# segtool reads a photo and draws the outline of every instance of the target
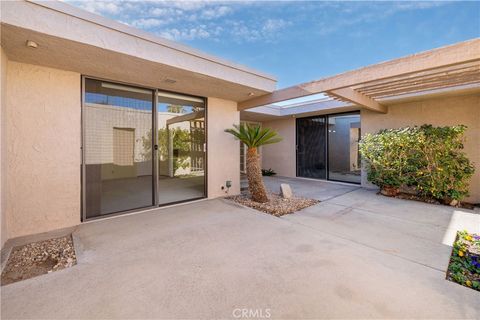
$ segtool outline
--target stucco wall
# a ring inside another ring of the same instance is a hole
[[[229,194],[238,194],[240,191],[240,164],[239,155],[240,157],[239,143],[233,136],[224,132],[225,129],[230,128],[235,124],[239,124],[240,120],[240,114],[237,110],[237,104],[236,102],[209,97],[207,110],[208,150],[208,197],[211,198],[227,195],[221,190],[221,186],[225,185],[225,181],[232,180],[232,188],[230,188]]]
[[[7,238],[6,223],[6,153],[6,97],[7,71],[8,59],[2,47],[0,47],[1,60],[0,71],[0,142],[0,246],[2,248]]]
[[[272,168],[279,176],[294,177],[296,176],[296,151],[295,128],[295,118],[286,118],[288,119],[283,119],[272,121],[263,122],[262,126],[271,128],[277,131],[279,135],[284,139],[280,142],[275,144],[267,145],[262,147],[262,168],[267,169]]]
[[[476,166],[476,171],[470,183],[470,190],[471,196],[466,200],[473,202],[480,202],[480,95],[476,95],[471,95],[452,97],[446,97],[421,101],[398,104],[389,106],[388,114],[382,114],[364,110],[361,113],[361,121],[362,133],[373,133],[385,128],[397,128],[405,126],[420,125],[427,123],[437,126],[442,126],[463,124],[469,126],[466,135],[465,150],[470,160],[474,162]],[[371,187],[373,186],[366,181],[366,174],[362,171],[362,186]]]
[[[9,181],[7,193],[7,225],[9,238],[75,225],[80,222],[80,102],[80,75],[76,73],[9,61],[7,73],[8,80],[7,95],[7,180]]]
[[[66,71],[9,61],[7,73],[8,83],[6,94],[8,124],[6,125],[7,137],[7,178],[10,182],[7,191],[7,230],[5,238],[12,238],[80,224],[80,182],[81,90],[81,74]],[[212,198],[226,195],[220,188],[229,179],[233,184],[229,194],[239,193],[240,185],[239,160],[239,142],[223,130],[239,123],[239,114],[236,102],[213,98],[208,98],[208,197]]]

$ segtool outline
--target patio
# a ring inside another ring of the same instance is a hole
[[[278,218],[236,205],[226,200],[209,200],[79,225],[74,233],[79,250],[78,265],[72,268],[2,287],[2,318],[233,318],[235,308],[268,311],[273,318],[479,318],[478,292],[445,280],[445,271],[452,248],[445,244],[453,241],[454,229],[469,227],[471,231],[480,232],[480,215],[472,211],[377,196],[375,192],[353,186],[309,180],[280,178],[266,178],[267,185],[274,191],[282,181],[289,183],[297,194],[320,199],[321,203],[295,214]]]

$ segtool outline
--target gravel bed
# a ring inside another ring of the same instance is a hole
[[[269,201],[265,203],[261,203],[251,200],[247,194],[243,194],[234,196],[227,197],[227,199],[246,206],[278,217],[283,215],[290,214],[305,208],[316,204],[320,202],[319,200],[305,198],[299,197],[294,197],[286,199],[279,194],[268,192]]]
[[[76,256],[71,235],[63,237],[36,242],[13,248],[6,265],[1,275],[1,285],[5,285],[55,271],[70,267],[76,264]]]

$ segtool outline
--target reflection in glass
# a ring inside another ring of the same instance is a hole
[[[157,104],[158,143],[158,169],[159,173],[158,188],[159,205],[175,202],[204,197],[205,193],[205,148],[206,144],[205,117],[205,110],[204,99],[165,92],[159,92]]]
[[[326,158],[325,151],[326,147],[325,120],[325,116],[317,116],[319,117],[303,118],[298,118],[296,123],[297,137],[297,176],[304,177],[322,179],[326,179]]]
[[[328,143],[329,170],[328,179],[346,182],[360,183],[361,179],[361,162],[359,152],[359,141],[361,136],[360,115],[357,113],[353,114],[347,114],[328,116]]]
[[[151,139],[153,112],[152,103],[153,91],[85,78],[84,131],[85,180],[86,212],[87,218],[127,210],[150,206],[154,205],[153,190],[153,173],[151,146],[145,146],[144,139],[150,135]]]

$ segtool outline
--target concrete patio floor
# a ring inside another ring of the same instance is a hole
[[[377,196],[375,192],[351,186],[299,179],[267,178],[267,185],[274,190],[282,182],[290,183],[295,193],[323,199],[321,203],[294,214],[278,218],[240,206],[226,200],[209,200],[79,225],[74,232],[79,249],[78,264],[72,268],[5,286],[1,290],[1,304],[2,318],[164,318],[176,319],[197,318],[234,318],[240,309],[260,310],[262,315],[271,314],[271,318],[295,319],[310,318],[480,318],[480,293],[445,280],[445,272],[451,249],[446,243],[451,243],[455,228],[466,228],[480,233],[480,215],[472,211]]]

